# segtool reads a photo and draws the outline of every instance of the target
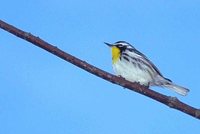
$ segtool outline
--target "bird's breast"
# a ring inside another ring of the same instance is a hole
[[[141,69],[137,66],[133,66],[135,65],[131,64],[127,61],[123,60],[124,61],[118,60],[114,65],[113,63],[113,68],[115,72],[118,76],[122,76],[123,77],[127,80],[131,81],[132,82],[138,82],[143,85],[147,85],[146,86],[152,81],[152,78],[150,74],[144,70]]]

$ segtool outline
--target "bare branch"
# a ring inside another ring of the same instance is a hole
[[[55,46],[54,46],[31,34],[23,31],[19,29],[0,20],[0,28],[4,29],[4,30],[13,34],[43,49],[61,58],[66,61],[67,61],[84,70],[95,75],[113,83],[121,86],[141,94],[151,98],[172,108],[176,109],[194,117],[198,119],[200,119],[200,110],[191,106],[188,105],[182,102],[175,97],[172,97],[161,94],[145,87],[137,83],[133,83],[104,71],[96,67],[91,65],[86,62],[79,59],[59,49]]]

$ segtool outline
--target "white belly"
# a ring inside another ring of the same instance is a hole
[[[124,60],[123,62],[119,60],[119,61],[114,64],[113,65],[113,70],[115,71],[116,75],[121,76],[127,80],[133,82],[138,82],[143,85],[149,85],[149,84],[152,80],[152,78],[150,74],[146,71],[142,70],[138,67],[131,64],[129,63],[128,65],[127,61]]]

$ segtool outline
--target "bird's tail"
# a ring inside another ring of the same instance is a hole
[[[188,94],[189,90],[189,89],[183,87],[175,84],[169,79],[163,77],[158,75],[155,80],[157,81],[153,82],[156,84],[154,85],[165,87],[170,89],[181,95],[186,96]]]
[[[166,87],[176,92],[181,95],[186,96],[188,94],[189,90],[189,89],[183,87],[175,84],[171,82],[163,85],[161,86]]]

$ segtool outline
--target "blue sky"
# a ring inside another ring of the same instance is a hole
[[[0,87],[0,133],[5,134],[42,134],[46,133],[51,134],[108,134],[112,133],[119,134],[130,134],[134,133],[139,134],[159,133],[166,134],[171,133],[178,134],[183,133],[185,134],[196,133],[200,131],[199,120],[193,118],[178,111],[169,108],[155,101],[134,92],[126,90],[119,86],[110,83],[86,72],[25,41],[18,38],[0,29],[1,50],[0,57]],[[200,107],[200,90],[198,85],[200,70],[199,54],[200,31],[199,27],[200,15],[200,1],[196,0],[189,1],[185,0],[168,1],[164,0],[129,0],[119,1],[113,0],[101,1],[59,0],[55,1],[51,0],[47,1],[35,0],[22,0],[14,1],[8,0],[0,3],[0,18],[5,21],[15,26],[33,34],[55,45],[59,48],[92,64],[106,71],[113,73],[111,65],[111,59],[110,50],[102,42],[114,42],[120,40],[124,40],[129,42],[151,59],[165,76],[171,79],[178,84],[188,87],[191,91],[188,96],[183,97],[169,90],[156,87],[151,88],[163,94],[177,97],[181,100],[195,107]]]

